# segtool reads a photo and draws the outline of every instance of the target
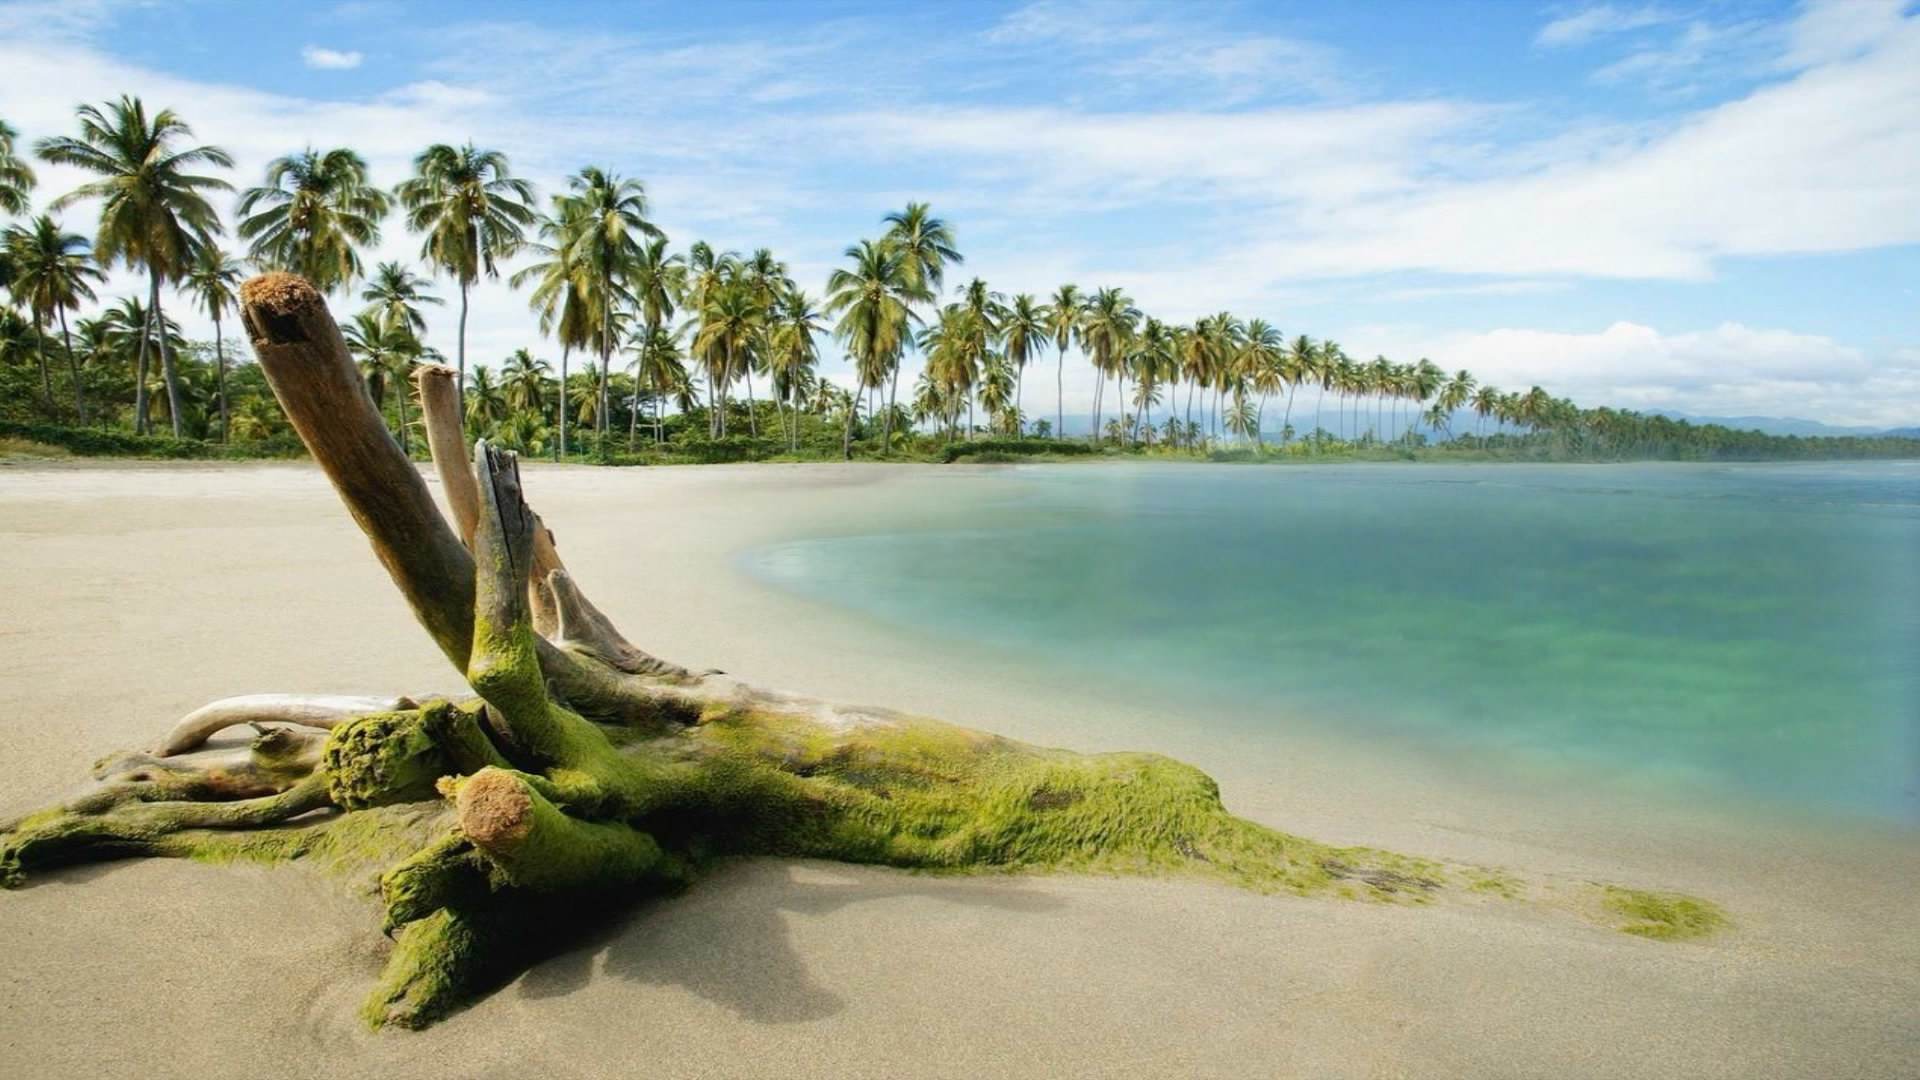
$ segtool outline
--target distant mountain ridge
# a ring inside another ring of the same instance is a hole
[[[1816,436],[1831,437],[1888,435],[1912,437],[1920,436],[1920,427],[1910,426],[1892,429],[1867,426],[1838,426],[1805,419],[1764,416],[1721,417],[1690,414],[1669,410],[1647,410],[1647,415],[1659,415],[1697,425],[1716,424],[1736,430],[1757,430],[1768,435],[1785,436]]]

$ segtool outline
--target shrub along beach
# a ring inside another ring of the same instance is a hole
[[[655,224],[642,182],[590,165],[545,200],[494,150],[436,143],[417,155],[413,175],[382,188],[353,148],[305,149],[272,161],[258,185],[237,190],[226,151],[197,143],[184,117],[128,97],[78,109],[76,133],[27,141],[0,117],[0,211],[14,216],[0,253],[0,453],[270,458],[301,453],[255,362],[227,339],[240,279],[252,268],[296,271],[355,313],[342,327],[373,401],[408,454],[425,457],[412,373],[425,363],[454,366],[467,434],[536,458],[630,464],[873,458],[941,461],[1100,454],[1243,461],[1348,459],[1717,460],[1920,456],[1920,438],[1778,436],[1600,406],[1585,409],[1538,386],[1508,391],[1428,362],[1350,357],[1336,341],[1285,335],[1273,321],[1221,311],[1180,326],[1143,313],[1122,288],[1062,285],[1049,296],[1001,294],[978,277],[946,287],[963,260],[953,226],[921,202],[884,216],[881,235],[849,246],[817,296],[800,286],[772,251],[722,252],[699,240],[678,252]],[[471,287],[482,277],[502,277],[529,298],[528,344],[503,357],[469,358],[465,330]],[[363,262],[393,220],[422,239],[417,264]],[[35,158],[85,171],[94,178],[36,206]],[[1063,391],[1066,365],[1090,365],[1096,377],[1091,410],[1068,417]],[[212,320],[212,341],[188,340],[167,310],[189,304]],[[454,303],[460,315],[452,340],[427,341],[425,311]],[[823,348],[841,348],[856,376],[846,387],[817,374]],[[106,269],[138,271],[145,295],[101,297]],[[94,215],[92,239],[74,229],[77,214]]]

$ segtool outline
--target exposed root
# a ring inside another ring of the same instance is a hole
[[[58,809],[24,818],[0,842],[0,887],[12,888],[22,884],[28,870],[123,855],[169,855],[179,853],[170,839],[184,830],[252,828],[276,824],[329,805],[323,777],[313,776],[278,794],[258,799],[224,802],[161,802],[124,805],[102,814],[70,813]]]
[[[389,698],[341,695],[254,694],[221,699],[193,711],[179,721],[154,752],[155,757],[173,756],[198,748],[214,735],[229,728],[245,724],[284,723],[327,730],[346,719],[361,713],[413,708],[413,700],[405,697]]]

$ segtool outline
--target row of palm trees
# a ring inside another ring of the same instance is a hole
[[[1501,428],[1547,426],[1573,407],[1539,389],[1505,394],[1463,370],[1449,376],[1430,361],[1354,360],[1333,340],[1287,339],[1269,321],[1219,312],[1179,326],[1145,314],[1122,289],[1062,286],[1049,297],[999,294],[977,276],[944,295],[947,271],[963,263],[951,226],[920,202],[883,218],[881,236],[851,245],[816,300],[767,248],[744,256],[697,242],[678,254],[653,222],[642,182],[590,165],[542,205],[500,152],[468,145],[433,144],[414,159],[410,176],[389,190],[372,183],[365,160],[352,149],[307,150],[271,161],[260,185],[238,193],[234,231],[253,266],[297,271],[331,294],[357,294],[365,308],[342,327],[378,404],[394,397],[402,442],[409,441],[405,393],[412,367],[444,358],[424,341],[427,307],[444,304],[427,279],[403,262],[362,263],[393,211],[420,240],[423,268],[451,279],[459,295],[453,359],[464,403],[477,395],[480,426],[507,423],[523,412],[556,419],[555,452],[569,452],[569,416],[590,423],[602,448],[617,410],[626,412],[630,448],[646,415],[658,439],[667,402],[686,412],[706,401],[707,438],[726,439],[736,392],[744,391],[747,436],[760,437],[757,376],[771,401],[786,446],[799,447],[802,415],[837,415],[846,454],[860,413],[878,421],[881,454],[891,452],[897,428],[923,424],[953,439],[976,430],[976,406],[993,432],[1065,435],[1064,372],[1068,353],[1078,351],[1096,375],[1089,430],[1094,441],[1188,446],[1225,436],[1262,444],[1275,407],[1281,443],[1292,441],[1298,391],[1312,393],[1311,450],[1321,449],[1329,392],[1342,430],[1361,442],[1414,441],[1420,425],[1446,433],[1463,410]],[[231,435],[224,332],[244,263],[220,246],[226,230],[211,198],[234,187],[211,171],[233,164],[225,150],[196,143],[180,116],[128,97],[77,110],[78,134],[39,139],[36,156],[94,176],[6,232],[0,280],[33,324],[46,411],[56,408],[48,352],[57,325],[80,423],[90,418],[68,316],[95,297],[106,268],[124,264],[146,276],[147,299],[109,312],[136,335],[133,412],[136,432],[150,432],[149,353],[157,355],[172,432],[182,434],[183,400],[161,287],[178,284],[214,321],[221,438]],[[527,292],[541,332],[560,347],[558,393],[540,389],[550,368],[522,348],[499,375],[468,371],[466,328],[471,287],[523,254],[508,283]],[[26,215],[36,177],[11,128],[0,122],[0,212]],[[1055,365],[1054,420],[1028,423],[1023,375],[1051,349]],[[844,346],[855,386],[840,392],[819,377],[820,343],[830,337]],[[99,204],[94,240],[66,231],[52,215],[86,201]],[[916,353],[923,362],[904,409],[897,399],[904,360]],[[590,393],[578,393],[569,367],[575,352],[591,357]]]

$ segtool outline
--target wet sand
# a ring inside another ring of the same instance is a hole
[[[1419,908],[1251,895],[1204,883],[1058,877],[949,879],[817,863],[742,861],[630,917],[426,1033],[367,1033],[354,1015],[385,955],[372,906],[302,868],[212,867],[150,859],[63,871],[0,898],[0,1077],[529,1077],[697,1076],[1912,1077],[1920,1054],[1920,842],[1909,832],[1738,817],[1716,808],[1644,808],[1543,783],[1495,786],[1451,763],[1298,735],[1233,736],[1118,688],[1067,684],[1009,656],[879,627],[755,585],[731,566],[739,548],[858,521],[880,504],[937,519],[1005,476],[992,470],[803,466],[604,470],[531,466],[526,485],[589,593],[645,649],[765,685],[909,709],[1051,745],[1172,752],[1214,773],[1234,811],[1292,832],[1534,872],[1696,892],[1726,904],[1739,928],[1705,944],[1649,943],[1548,912],[1509,906]],[[101,753],[149,742],[183,712],[218,696],[267,690],[386,693],[458,689],[317,471],[304,466],[0,466],[1,812],[59,797]]]

